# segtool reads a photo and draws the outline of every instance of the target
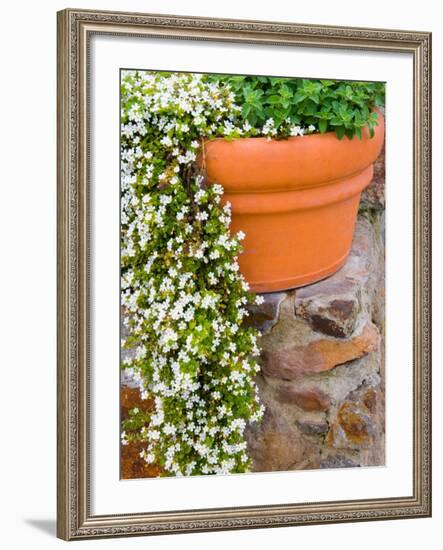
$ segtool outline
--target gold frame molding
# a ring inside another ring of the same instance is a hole
[[[430,517],[431,511],[431,171],[431,33],[424,32],[308,25],[288,23],[68,9],[58,13],[58,168],[58,355],[57,402],[58,412],[57,535],[65,540],[136,535],[147,535],[390,519]],[[410,53],[414,61],[414,229],[413,255],[414,286],[413,381],[414,387],[413,420],[413,495],[407,497],[300,504],[292,504],[100,516],[91,516],[89,502],[88,471],[88,135],[88,101],[87,94],[88,44],[92,34],[102,34],[287,45]]]

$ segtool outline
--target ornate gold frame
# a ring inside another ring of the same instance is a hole
[[[254,21],[111,12],[68,9],[58,13],[58,381],[58,536],[66,540],[101,537],[177,533],[294,525],[422,517],[431,516],[431,380],[431,219],[431,33],[421,32],[308,25]],[[88,270],[87,253],[88,217],[87,60],[88,41],[93,33],[273,44],[299,45],[412,53],[414,61],[414,340],[414,402],[413,497],[302,504],[293,504],[104,516],[92,516],[89,509],[87,449],[88,445],[88,330]]]

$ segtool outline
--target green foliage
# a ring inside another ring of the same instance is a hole
[[[269,119],[273,119],[275,127],[280,129],[275,137],[285,138],[292,134],[289,128],[296,126],[307,128],[312,125],[321,133],[334,131],[341,140],[345,135],[351,138],[355,135],[361,139],[363,128],[368,126],[371,137],[379,115],[373,109],[384,105],[384,83],[329,80],[316,80],[296,78],[284,78],[257,76],[239,76],[211,75],[210,80],[228,85],[235,95],[235,102],[240,105],[242,118],[257,129],[262,128]]]

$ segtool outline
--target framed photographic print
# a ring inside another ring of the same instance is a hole
[[[431,515],[430,418],[430,105],[431,35],[424,32],[319,26],[68,9],[58,13],[58,536],[66,540],[89,538],[420,517]]]

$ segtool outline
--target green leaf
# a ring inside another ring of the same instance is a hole
[[[293,94],[289,87],[285,85],[281,85],[280,90],[279,89],[281,97],[285,98],[286,99],[292,98]]]
[[[318,123],[318,126],[321,133],[325,133],[327,130],[328,125],[328,121],[324,119],[320,119]]]
[[[267,103],[276,105],[281,103],[282,99],[280,96],[276,95],[273,95],[266,98]]]
[[[344,137],[345,133],[345,128],[342,126],[337,126],[335,129],[336,134],[337,136],[340,140]]]
[[[246,103],[242,105],[242,112],[243,116],[247,119],[252,109],[252,107],[250,104]]]

